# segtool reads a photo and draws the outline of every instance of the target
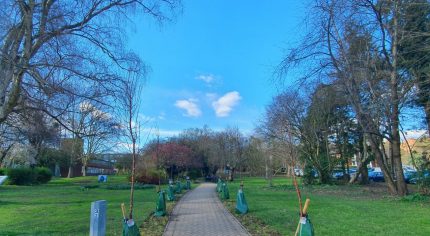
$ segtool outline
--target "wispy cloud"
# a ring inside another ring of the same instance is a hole
[[[139,113],[138,116],[139,121],[145,123],[152,122],[156,120],[156,118],[149,116],[146,115],[142,113]]]
[[[165,112],[161,112],[158,117],[159,120],[165,120],[165,116],[166,116]]]
[[[185,117],[186,116],[195,117],[199,117],[202,113],[200,109],[197,104],[197,100],[193,99],[190,99],[186,100],[178,100],[175,102],[175,106],[186,111]]]
[[[213,101],[216,99],[218,95],[215,93],[207,93],[205,94],[207,99],[212,102]]]
[[[404,133],[407,139],[416,139],[424,136],[427,132],[427,130],[408,130],[404,131]],[[405,137],[401,136],[402,140],[404,140],[404,138]]]
[[[213,82],[214,82],[215,78],[215,76],[210,74],[209,75],[205,75],[201,74],[203,75],[199,75],[195,78],[198,80],[204,81],[205,83],[209,84]]]
[[[227,93],[212,103],[212,105],[215,111],[217,117],[227,117],[233,109],[233,107],[237,105],[241,99],[239,92],[235,91],[234,91]]]
[[[182,131],[180,130],[159,130],[159,135],[163,137],[170,137],[179,135]]]
[[[182,131],[180,130],[173,130],[163,129],[159,129],[155,127],[152,127],[148,128],[144,128],[142,131],[150,137],[150,139],[157,138],[158,136],[163,137],[170,137],[179,135]]]

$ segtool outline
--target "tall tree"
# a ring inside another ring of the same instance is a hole
[[[10,114],[17,111],[19,105],[36,108],[40,107],[33,104],[44,103],[45,111],[56,119],[64,109],[62,95],[71,95],[90,99],[95,103],[106,103],[106,96],[112,96],[114,91],[121,85],[124,72],[129,71],[137,72],[143,69],[141,61],[135,54],[125,49],[124,28],[124,23],[130,19],[130,14],[134,12],[142,12],[151,16],[160,21],[168,20],[179,4],[177,0],[166,1],[160,0],[143,1],[135,0],[118,0],[108,1],[102,0],[82,1],[33,0],[15,0],[11,1],[0,1],[1,16],[0,29],[0,123],[4,122]]]
[[[401,107],[410,88],[407,84],[407,78],[401,74],[401,68],[399,64],[399,43],[404,35],[400,34],[400,9],[405,2],[400,0],[384,1],[361,0],[352,2],[340,0],[331,1],[316,0],[311,8],[313,16],[310,16],[312,24],[312,31],[304,37],[302,45],[290,51],[281,65],[280,71],[284,72],[305,61],[312,61],[310,71],[303,77],[308,78],[316,78],[337,83],[341,85],[363,131],[367,136],[378,164],[383,172],[390,192],[394,194],[403,195],[407,194],[407,187],[404,179],[400,153],[400,136],[399,132]],[[385,151],[384,140],[389,142],[388,152]]]
[[[426,0],[405,0],[403,4],[400,7],[400,18],[399,23],[400,32],[403,36],[399,41],[398,49],[399,57],[399,66],[407,71],[412,80],[413,84],[415,85],[417,98],[415,99],[415,103],[424,109],[427,128],[427,130],[430,134],[430,49],[428,45],[430,45],[430,3]]]

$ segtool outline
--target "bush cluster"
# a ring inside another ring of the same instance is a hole
[[[159,182],[162,183],[167,183],[167,175],[165,171],[165,170],[158,169],[152,168],[146,169],[142,169],[138,168],[140,169],[136,169],[135,181],[139,183],[152,184],[156,184],[156,186]],[[129,180],[131,180],[131,176],[129,176]]]
[[[423,194],[425,195],[429,195],[430,197],[430,176],[426,177],[421,177],[417,182],[419,191]]]
[[[42,167],[39,167],[35,168],[21,168],[7,169],[6,172],[7,176],[8,174],[9,184],[14,185],[27,185],[42,184],[46,183],[50,181],[52,177],[52,173],[48,168]]]
[[[36,182],[42,184],[49,182],[52,178],[52,173],[50,169],[43,167],[37,167],[36,169],[35,167],[36,177]]]
[[[201,171],[198,169],[193,169],[187,172],[187,176],[194,180],[198,178],[202,177]]]

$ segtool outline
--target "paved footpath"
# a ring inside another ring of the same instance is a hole
[[[184,195],[176,205],[171,215],[163,236],[249,236],[249,234],[234,216],[225,208],[216,195],[216,184],[210,183],[204,183],[199,186],[190,192]]]

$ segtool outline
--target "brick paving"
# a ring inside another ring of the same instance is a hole
[[[233,215],[225,208],[216,195],[216,184],[210,183],[204,183],[182,197],[180,201],[176,204],[165,230],[163,236],[248,236],[250,235]]]

